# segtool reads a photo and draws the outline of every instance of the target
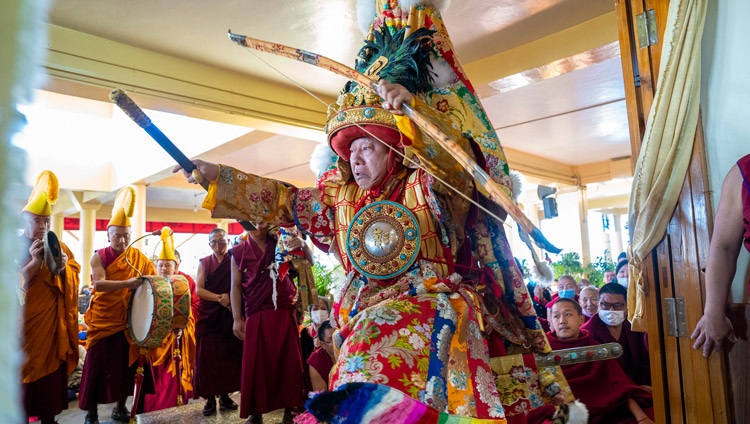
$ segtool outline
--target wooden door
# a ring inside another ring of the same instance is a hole
[[[710,198],[707,194],[709,188],[702,126],[699,120],[689,171],[681,192],[679,201],[663,239],[644,262],[643,269],[646,288],[646,312],[656,423],[717,423],[734,422],[729,413],[724,369],[725,363],[722,355],[713,354],[707,361],[700,352],[692,349],[692,341],[689,337],[703,311],[705,281],[703,271],[706,263],[713,220]],[[634,165],[640,151],[647,118],[652,105],[656,88],[664,30],[667,19],[669,0],[615,0],[616,8]],[[639,20],[642,24],[643,14],[656,17],[652,29],[657,35],[657,42],[647,46],[638,39]],[[684,326],[673,327],[675,316],[669,306],[684,304]]]

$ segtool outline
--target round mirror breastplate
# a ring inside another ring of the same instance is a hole
[[[417,258],[421,239],[417,222],[412,213],[403,205],[389,201],[379,201],[366,206],[355,215],[350,224],[346,239],[347,249],[347,254],[354,268],[367,277],[378,279],[383,279],[395,277],[407,270]]]

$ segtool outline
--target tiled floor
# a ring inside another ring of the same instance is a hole
[[[191,400],[187,405],[149,413],[137,415],[136,423],[143,424],[191,424],[195,423],[206,424],[222,423],[237,424],[245,423],[246,419],[240,419],[238,411],[217,412],[217,414],[209,417],[203,417],[202,410],[205,400]],[[69,409],[56,418],[60,424],[83,424],[86,412],[78,409],[77,401],[72,401],[69,405]],[[110,417],[114,404],[100,405],[98,411],[101,424],[114,424]],[[283,417],[283,409],[264,415],[264,424],[280,424]],[[239,402],[239,393],[232,396],[236,403]],[[129,398],[128,407],[132,404]]]

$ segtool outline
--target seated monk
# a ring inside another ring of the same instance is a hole
[[[582,363],[562,366],[563,372],[575,396],[587,406],[590,415],[589,423],[630,423],[649,424],[653,423],[652,397],[649,392],[638,386],[625,374],[617,362],[607,360]],[[595,345],[600,344],[590,338],[586,331],[580,329],[584,319],[580,305],[571,299],[560,298],[550,310],[552,331],[548,333],[549,342],[553,349],[563,349]]]
[[[583,329],[587,331],[591,338],[601,343],[618,342],[623,348],[623,354],[617,361],[625,373],[637,384],[650,391],[651,379],[649,361],[648,340],[647,333],[633,331],[631,326],[627,319],[627,289],[618,283],[609,283],[601,287],[599,291],[599,304],[598,311],[584,324]]]
[[[315,392],[324,391],[328,389],[329,378],[330,372],[335,363],[336,357],[333,346],[333,330],[328,319],[318,327],[317,337],[321,345],[312,352],[306,362],[308,366],[312,389]]]
[[[584,323],[588,322],[598,311],[599,305],[599,293],[597,288],[593,286],[588,286],[583,288],[582,287],[579,297],[579,304],[581,305],[584,317]]]

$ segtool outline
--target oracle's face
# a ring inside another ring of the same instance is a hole
[[[351,147],[350,164],[355,181],[359,187],[366,190],[375,187],[382,182],[387,173],[388,157],[389,148],[379,141],[366,137],[356,139],[352,142]]]

